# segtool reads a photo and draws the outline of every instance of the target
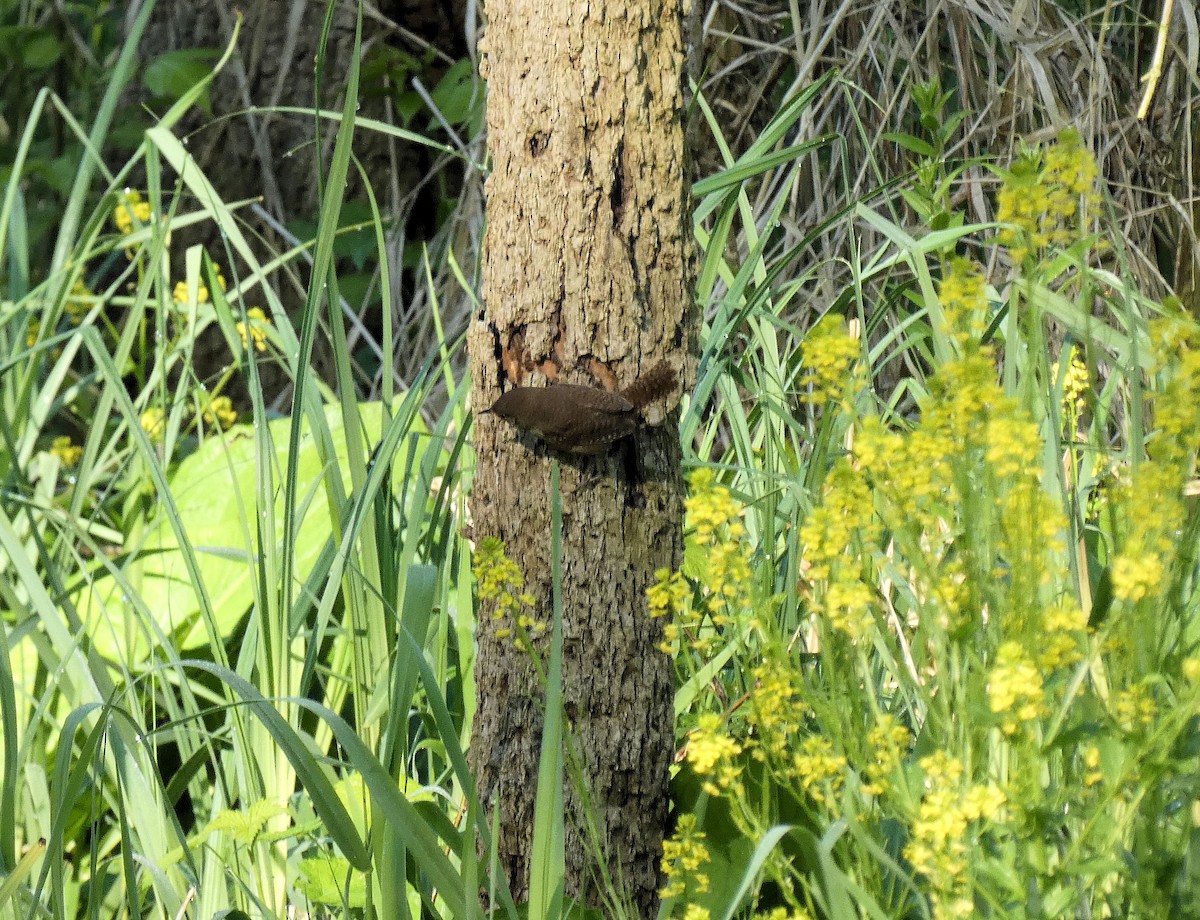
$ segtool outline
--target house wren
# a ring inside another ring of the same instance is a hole
[[[622,391],[615,392],[593,387],[567,384],[555,384],[545,387],[517,387],[505,393],[485,412],[494,414],[508,421],[519,429],[533,433],[553,448],[570,453],[595,456],[605,453],[613,443],[633,432],[642,420],[641,409],[667,394],[675,387],[675,372],[664,362],[660,362]]]

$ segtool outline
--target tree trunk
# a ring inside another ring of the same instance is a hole
[[[488,224],[483,285],[485,308],[470,333],[474,406],[484,409],[510,387],[558,381],[619,389],[665,357],[685,381],[692,370],[691,247],[682,134],[682,9],[678,0],[573,4],[560,1],[498,0],[490,5],[484,72],[489,88],[487,121],[493,166],[487,185]],[[561,463],[563,507],[564,707],[583,759],[600,832],[607,837],[608,870],[645,918],[655,914],[673,742],[672,663],[659,649],[661,626],[649,618],[645,593],[657,568],[678,568],[681,555],[682,490],[675,391],[667,400],[666,422],[633,435],[634,463],[626,463],[620,450],[592,459],[555,452],[492,415],[476,417],[477,469],[471,501],[475,538],[498,536],[523,573],[545,621],[550,617],[550,461]],[[543,692],[511,638],[499,639],[488,610],[481,610],[476,675],[479,696],[471,752],[484,805],[500,812],[499,856],[518,902],[527,897]],[[598,905],[587,841],[577,823],[581,800],[567,785],[567,896]]]

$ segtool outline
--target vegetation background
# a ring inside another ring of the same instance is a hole
[[[1200,368],[1197,357],[1197,21],[1193,3],[1164,3],[694,5],[691,18],[689,134],[703,325],[698,382],[682,407],[683,450],[692,481],[685,565],[651,590],[677,668],[674,833],[664,850],[663,917],[1200,916],[1195,460]],[[496,817],[480,810],[465,756],[476,697],[472,676],[475,602],[488,591],[521,619],[521,578],[494,544],[471,548],[465,499],[473,474],[461,341],[477,289],[485,149],[474,8],[247,2],[243,19],[224,3],[76,4],[0,3],[0,435],[0,912],[12,916],[479,916],[481,887],[503,914],[560,915],[561,825],[572,819],[548,792],[535,834],[543,877],[518,909],[488,862]],[[628,897],[593,839],[604,915],[628,913]],[[294,415],[290,367],[318,370]],[[569,725],[550,722],[549,736],[571,766]],[[549,700],[557,679],[551,643],[544,651]]]

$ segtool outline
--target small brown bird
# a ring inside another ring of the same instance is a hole
[[[522,430],[531,432],[555,449],[575,454],[595,456],[605,453],[613,443],[632,433],[642,421],[641,410],[654,401],[668,394],[676,386],[675,372],[664,362],[660,362],[620,393],[593,387],[557,383],[546,387],[517,387],[505,393],[485,412],[497,415]]]

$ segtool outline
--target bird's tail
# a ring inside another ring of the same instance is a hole
[[[639,410],[656,400],[668,394],[676,385],[676,376],[674,370],[664,361],[659,363],[642,375],[620,394]]]

